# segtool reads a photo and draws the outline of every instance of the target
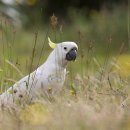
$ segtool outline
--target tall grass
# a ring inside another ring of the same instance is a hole
[[[105,9],[98,14],[97,12],[93,11],[89,20],[86,16],[82,16],[76,12],[71,10],[72,23],[71,27],[68,25],[61,25],[56,16],[51,17],[51,23],[44,29],[48,31],[37,30],[29,31],[15,29],[8,20],[3,17],[0,20],[0,40],[1,44],[0,53],[0,77],[1,93],[24,75],[28,74],[44,62],[51,50],[48,46],[46,39],[47,39],[48,35],[53,38],[57,42],[65,41],[68,39],[77,42],[79,49],[77,61],[69,64],[67,69],[69,70],[63,90],[59,94],[55,95],[53,100],[46,100],[42,99],[32,104],[28,104],[21,108],[14,110],[11,109],[7,111],[0,111],[0,130],[6,129],[9,130],[19,129],[23,130],[42,129],[53,129],[82,130],[126,130],[130,128],[130,110],[129,112],[130,104],[130,99],[129,95],[130,91],[129,87],[130,69],[130,57],[126,48],[128,48],[127,29],[126,23],[127,23],[126,9],[123,7],[118,9],[114,9],[111,14]]]

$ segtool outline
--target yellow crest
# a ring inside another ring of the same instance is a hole
[[[52,49],[56,48],[57,44],[52,42],[48,36],[48,41],[49,45]]]

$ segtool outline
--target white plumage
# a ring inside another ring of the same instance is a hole
[[[49,40],[49,44],[54,50],[52,51],[47,59],[44,64],[39,67],[33,72],[30,74],[26,76],[16,83],[1,95],[0,96],[0,104],[7,107],[9,106],[16,105],[20,103],[24,103],[32,100],[36,100],[34,99],[41,96],[44,94],[48,94],[46,95],[53,94],[58,91],[62,89],[65,80],[66,72],[66,68],[68,61],[71,61],[76,59],[77,51],[78,47],[77,47],[76,43],[72,42],[64,42],[57,44],[54,43],[50,41],[49,37],[48,39]]]

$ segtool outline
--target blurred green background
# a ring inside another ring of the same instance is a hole
[[[129,17],[129,4],[128,0],[71,0],[67,1],[63,0],[24,0],[0,0],[0,13],[1,11],[0,20],[0,63],[1,69],[5,71],[1,72],[3,78],[3,73],[8,77],[10,77],[13,79],[19,79],[21,75],[18,73],[8,69],[10,67],[9,62],[15,66],[19,68],[23,75],[27,74],[30,70],[30,65],[32,61],[31,70],[33,70],[38,66],[43,63],[48,56],[51,50],[47,43],[47,37],[49,36],[52,40],[56,42],[69,41],[75,41],[79,47],[78,60],[67,67],[71,69],[71,73],[89,74],[89,72],[95,72],[95,70],[99,69],[99,66],[104,64],[109,61],[110,57],[114,57],[125,53],[129,58],[129,28],[130,24]]]
[[[33,105],[22,107],[21,111],[16,111],[9,109],[9,114],[2,111],[0,114],[0,130],[6,129],[11,130],[17,129],[24,130],[28,130],[37,129],[41,130],[46,129],[53,130],[62,129],[73,130],[71,129],[80,130],[130,130],[130,86],[130,56],[129,52],[130,46],[130,4],[129,0],[71,0],[67,1],[63,0],[0,0],[0,93],[1,93],[10,86],[29,73],[34,70],[45,61],[52,49],[48,45],[47,37],[49,36],[51,40],[56,42],[69,41],[73,41],[77,43],[79,47],[77,61],[69,64],[67,70],[70,71],[67,75],[63,90],[60,94],[56,96],[55,101],[51,100],[40,106],[39,101]]]

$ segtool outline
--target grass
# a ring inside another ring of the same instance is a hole
[[[79,14],[75,11],[71,11],[70,15],[72,19],[73,23],[71,27],[68,25],[59,25],[57,20],[53,15],[54,22],[50,25],[54,27],[43,28],[45,31],[35,28],[34,30],[28,31],[16,29],[12,26],[8,20],[2,17],[0,23],[0,40],[1,44],[0,53],[0,78],[1,92],[20,79],[24,75],[28,74],[38,66],[44,62],[51,50],[46,43],[46,40],[48,36],[52,37],[53,41],[66,41],[67,38],[78,43],[79,49],[79,55],[76,62],[69,64],[68,67],[69,72],[63,89],[60,93],[54,96],[53,100],[42,99],[32,104],[28,104],[23,107],[16,110],[11,109],[9,110],[0,112],[0,130],[6,129],[11,130],[17,129],[24,130],[29,130],[36,129],[40,130],[47,129],[59,130],[63,129],[72,130],[72,129],[79,130],[129,130],[130,126],[129,121],[130,123],[130,97],[129,95],[130,91],[129,87],[130,71],[130,56],[127,49],[128,48],[127,25],[126,27],[127,17],[125,7],[113,9],[112,14],[105,10],[101,11],[99,14],[93,11],[91,18],[89,20]]]

